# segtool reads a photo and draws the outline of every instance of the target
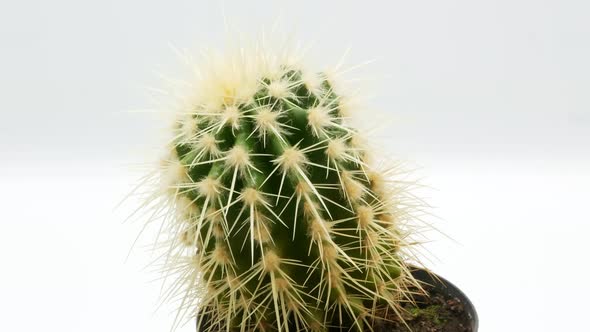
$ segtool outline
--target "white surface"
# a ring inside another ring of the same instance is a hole
[[[427,201],[438,207],[432,222],[460,244],[438,235],[428,247],[438,259],[429,265],[464,289],[475,303],[480,316],[480,331],[580,331],[590,295],[587,238],[590,231],[587,200],[590,196],[590,42],[589,3],[584,1],[362,1],[339,1],[337,5],[319,1],[273,2],[225,1],[223,5],[192,1],[28,1],[1,2],[0,7],[0,115],[0,271],[0,331],[168,331],[173,319],[173,306],[166,305],[154,314],[159,288],[156,275],[141,269],[151,258],[137,249],[126,264],[124,260],[140,226],[120,223],[132,206],[112,211],[136,177],[117,165],[151,155],[150,147],[158,144],[156,129],[162,126],[155,117],[123,111],[153,107],[145,88],[163,86],[155,72],[181,78],[184,69],[167,45],[191,49],[221,45],[224,34],[222,7],[231,23],[247,33],[271,24],[282,11],[282,25],[296,30],[301,41],[316,41],[308,56],[330,65],[351,45],[349,64],[377,57],[378,62],[360,73],[378,80],[366,91],[377,97],[370,103],[391,121],[375,138],[391,152],[424,166],[418,174],[437,191],[426,191]],[[192,325],[178,331],[192,331]]]
[[[533,163],[466,163],[439,163],[429,166],[431,175],[425,182],[437,187],[428,201],[439,207],[434,211],[442,220],[431,219],[441,231],[453,237],[454,241],[438,236],[427,247],[438,259],[427,265],[461,287],[477,306],[481,322],[481,331],[579,331],[578,319],[584,317],[586,300],[590,294],[590,269],[586,263],[588,223],[587,206],[590,184],[590,165],[541,165]],[[2,190],[0,194],[4,218],[0,226],[0,249],[3,267],[0,276],[0,310],[4,313],[0,326],[7,331],[167,331],[173,319],[173,306],[166,305],[154,314],[160,282],[149,282],[158,275],[140,268],[150,259],[141,248],[134,251],[128,263],[123,263],[140,224],[121,224],[121,217],[129,213],[130,206],[113,213],[112,209],[135,179],[127,173],[81,165],[66,176],[62,171],[49,168],[39,175],[28,169],[14,170],[1,176]],[[189,324],[178,331],[193,331]]]

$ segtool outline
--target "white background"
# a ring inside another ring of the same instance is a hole
[[[461,287],[475,303],[480,317],[480,331],[583,331],[590,294],[588,256],[590,180],[590,5],[583,1],[340,1],[331,3],[314,1],[279,2],[227,1],[223,3],[190,1],[25,1],[1,2],[0,6],[0,331],[168,331],[174,316],[174,307],[166,304],[156,311],[159,287],[158,275],[143,267],[151,258],[139,247],[124,261],[141,224],[122,224],[133,207],[133,202],[113,210],[139,176],[128,164],[153,158],[159,142],[160,117],[129,111],[154,107],[148,88],[165,86],[160,76],[183,77],[185,69],[169,46],[196,51],[201,47],[224,45],[224,18],[245,33],[254,33],[277,20],[304,42],[315,42],[307,55],[321,65],[335,63],[349,46],[349,64],[378,60],[362,71],[372,81],[363,86],[379,116],[375,120],[388,120],[384,129],[371,138],[395,157],[421,166],[414,174],[433,189],[419,193],[436,208],[430,222],[454,240],[436,234],[426,246],[434,260],[426,264]],[[178,331],[194,331],[190,323]]]

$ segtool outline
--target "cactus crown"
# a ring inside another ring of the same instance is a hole
[[[286,57],[258,53],[250,58],[243,54],[207,68],[201,78],[197,96],[177,118],[168,156],[162,161],[160,203],[154,215],[162,216],[169,238],[168,273],[177,273],[179,280],[172,283],[170,295],[180,301],[180,314],[196,314],[201,331],[295,331],[304,330],[321,331],[340,326],[362,330],[380,309],[400,311],[402,302],[411,300],[410,286],[415,285],[404,260],[409,242],[403,226],[408,213],[402,187],[386,180],[387,174],[372,168],[361,134],[350,125],[345,113],[347,106],[344,98],[336,92],[328,74],[304,71]]]

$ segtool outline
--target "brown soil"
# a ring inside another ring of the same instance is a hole
[[[426,289],[431,296],[416,298],[416,305],[408,304],[405,306],[406,311],[403,315],[404,323],[395,313],[391,312],[384,314],[385,319],[375,322],[372,327],[374,332],[472,332],[468,315],[460,299],[436,292],[431,289]]]

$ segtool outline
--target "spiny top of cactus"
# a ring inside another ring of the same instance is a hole
[[[165,261],[166,275],[176,275],[167,297],[179,301],[179,317],[197,315],[200,330],[209,331],[293,331],[306,330],[321,331],[340,326],[363,330],[382,309],[401,313],[402,302],[412,300],[411,287],[418,286],[408,271],[408,249],[412,243],[405,226],[410,217],[412,202],[404,184],[388,180],[394,169],[380,171],[369,160],[369,151],[361,133],[351,125],[347,113],[350,107],[345,97],[336,89],[332,73],[305,71],[289,52],[279,56],[259,49],[253,56],[240,51],[234,57],[210,58],[207,65],[199,69],[199,81],[194,90],[195,94],[178,114],[167,156],[161,161],[160,188],[148,202],[153,208],[153,220],[161,221],[167,249]]]

